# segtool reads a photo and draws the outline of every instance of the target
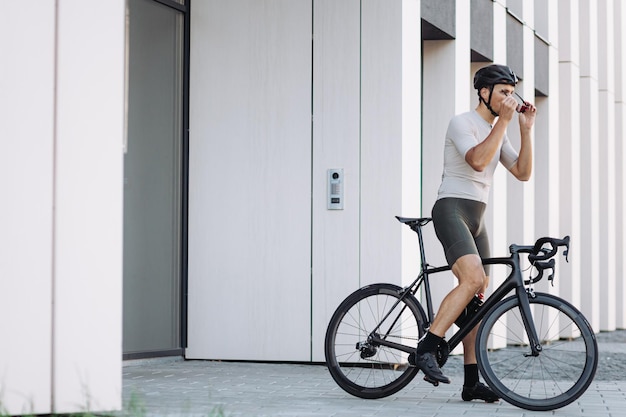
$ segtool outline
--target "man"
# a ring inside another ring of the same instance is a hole
[[[532,152],[531,135],[537,109],[527,101],[520,105],[514,96],[514,89],[518,79],[509,67],[500,65],[490,65],[477,71],[474,78],[474,86],[478,92],[479,102],[475,110],[455,116],[450,122],[446,135],[444,153],[444,166],[442,181],[432,213],[436,233],[443,246],[447,260],[459,284],[443,299],[438,312],[427,334],[418,344],[415,356],[415,365],[424,372],[426,380],[433,383],[450,383],[450,379],[443,374],[436,361],[437,349],[447,331],[477,293],[480,297],[489,284],[488,269],[482,265],[481,258],[490,257],[489,241],[483,218],[495,169],[499,161],[519,180],[528,181],[532,171]],[[491,389],[480,382],[475,351],[476,328],[463,340],[465,378],[461,397],[466,401],[478,399],[493,403],[499,399]],[[519,153],[513,148],[506,134],[506,130],[517,110],[519,114],[521,142]]]

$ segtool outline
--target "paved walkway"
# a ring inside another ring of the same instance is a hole
[[[626,416],[626,330],[598,334],[598,339],[601,356],[595,380],[585,394],[576,402],[554,412],[532,412],[515,407],[502,401],[496,404],[462,401],[460,395],[462,380],[462,363],[460,357],[451,357],[445,367],[446,372],[453,380],[452,384],[435,387],[421,380],[419,376],[403,390],[388,398],[376,400],[363,400],[347,394],[334,383],[324,365],[275,364],[241,362],[185,361],[181,359],[166,359],[125,361],[124,366],[124,415],[153,417],[162,416],[170,417],[287,416],[324,416],[347,417],[378,416],[384,417],[401,416],[507,417],[512,416],[526,417],[554,415],[558,416],[621,417]]]

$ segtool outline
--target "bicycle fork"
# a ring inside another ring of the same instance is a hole
[[[522,320],[525,327],[531,350],[532,351],[524,356],[531,356],[535,357],[539,355],[542,350],[542,347],[537,332],[532,314],[529,299],[536,297],[534,292],[531,287],[527,289],[522,286],[516,289],[516,292],[519,303],[519,307]]]
[[[542,346],[538,336],[530,305],[530,299],[536,297],[531,285],[525,286],[524,280],[521,273],[519,251],[520,247],[517,245],[511,245],[510,249],[512,256],[512,262],[513,270],[509,278],[515,287],[515,293],[518,301],[521,318],[526,332],[531,350],[532,351],[524,356],[531,357],[539,356],[542,350]]]

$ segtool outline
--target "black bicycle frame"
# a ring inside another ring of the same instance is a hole
[[[509,292],[515,290],[515,294],[519,302],[519,306],[522,319],[530,344],[533,356],[537,356],[541,350],[541,345],[539,341],[530,307],[529,296],[526,290],[520,267],[519,250],[529,249],[526,246],[511,245],[511,256],[507,258],[489,258],[483,260],[483,264],[490,265],[499,264],[503,264],[511,266],[512,270],[507,278],[493,293],[478,310],[474,316],[469,319],[465,326],[457,331],[450,339],[448,343],[452,351],[462,340],[484,317],[499,302],[506,297]],[[426,300],[430,304],[431,300]]]
[[[483,259],[483,265],[508,265],[513,269],[507,278],[483,304],[469,321],[451,337],[448,343],[450,350],[454,349],[472,330],[495,305],[506,297],[508,293],[514,290],[519,301],[520,312],[530,345],[533,356],[537,356],[541,350],[541,345],[537,335],[524,282],[521,271],[519,253],[531,253],[533,246],[510,245],[510,257],[500,257]],[[414,296],[421,286],[425,297],[429,325],[434,318],[434,314],[430,289],[429,275],[451,270],[450,266],[432,267],[426,264],[421,227],[417,226],[413,229],[418,235],[422,271],[412,284],[405,288],[403,293],[390,310],[391,312],[409,293]],[[368,340],[373,343],[410,353],[415,352],[415,347],[403,345],[386,340],[385,336],[377,334],[380,324],[370,335]],[[388,317],[390,313],[380,322],[382,323]]]

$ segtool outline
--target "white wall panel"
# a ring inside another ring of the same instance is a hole
[[[361,86],[361,285],[376,282],[392,282],[399,284],[416,271],[415,241],[395,219],[395,215],[418,216],[420,178],[419,169],[420,154],[419,122],[410,119],[419,117],[419,60],[420,48],[418,39],[419,29],[418,1],[386,2],[367,0],[362,2]]]
[[[615,157],[615,88],[614,35],[613,17],[614,9],[612,0],[599,0],[598,5],[598,84],[599,94],[598,121],[599,131],[598,135],[599,143],[599,209],[600,245],[599,250],[600,258],[599,262],[600,298],[600,330],[608,331],[615,330],[616,314],[616,300],[615,296],[616,274],[616,242]]]
[[[507,172],[507,180],[508,184],[507,191],[508,202],[507,215],[508,235],[510,243],[531,244],[538,237],[535,233],[535,182],[538,177],[537,172],[537,164],[543,162],[537,159],[535,142],[538,132],[541,137],[541,130],[546,127],[536,123],[533,129],[531,142],[533,163],[533,173],[528,181],[522,182]],[[523,2],[522,13],[522,40],[521,51],[507,50],[507,57],[522,52],[523,78],[514,89],[522,96],[535,103],[539,111],[543,106],[535,97],[535,42],[534,19],[534,2]],[[518,115],[515,115],[508,127],[507,133],[515,149],[519,151],[521,144],[521,136]],[[511,48],[508,41],[507,48]]]
[[[560,133],[558,137],[560,153],[559,165],[560,169],[559,195],[560,201],[560,229],[563,235],[571,235],[569,263],[561,263],[559,270],[560,295],[580,308],[582,293],[582,284],[581,267],[583,259],[581,229],[581,191],[580,187],[581,175],[580,163],[581,151],[581,132],[579,126],[579,121],[581,116],[580,97],[580,72],[579,61],[580,57],[579,38],[579,11],[577,2],[561,1],[559,5],[558,15],[559,37],[559,77],[558,82],[559,94],[557,98],[559,102],[559,116],[558,121]]]
[[[422,118],[416,116],[422,114],[422,93],[421,89],[422,81],[422,51],[420,14],[421,2],[416,0],[403,0],[402,5],[402,58],[401,62],[402,70],[402,138],[401,175],[402,179],[401,192],[401,209],[400,214],[407,217],[425,217],[431,215],[422,211],[421,201],[422,189],[422,169],[421,165],[422,155]],[[405,226],[401,226],[401,286],[408,286],[415,280],[421,270],[418,240],[416,233]]]
[[[580,32],[578,27],[579,21],[579,1],[563,0],[558,0],[558,36],[559,62],[580,62]]]
[[[122,260],[122,195],[124,112],[125,2],[121,0],[94,3],[77,0],[62,0],[57,3],[57,71],[55,189],[53,356],[53,409],[55,413],[76,412],[84,410],[113,410],[121,408]]]
[[[310,360],[311,280],[311,64],[312,3],[304,0],[246,1],[213,1],[194,3],[191,26],[190,166],[189,239],[189,332],[187,356],[193,358],[288,360]]]
[[[421,148],[422,144],[421,128],[423,118],[416,116],[422,113],[421,71],[422,55],[420,13],[421,2],[417,0],[402,0],[402,8],[402,94],[402,161],[401,214],[405,216],[427,216],[421,209],[422,182],[421,171],[421,164],[417,162],[422,160]],[[418,238],[415,233],[405,226],[402,233],[401,265],[403,285],[408,285],[416,278],[420,270]]]
[[[528,25],[524,25],[523,30],[523,38],[524,46],[523,50],[524,62],[524,81],[515,88],[520,91],[523,97],[528,97],[536,103],[535,94],[535,33],[533,27]],[[533,243],[536,238],[535,231],[535,203],[536,199],[535,192],[535,183],[539,178],[535,175],[531,175],[530,179],[526,182],[522,182],[516,179],[514,180],[522,187],[523,195],[523,204],[517,206],[522,206],[524,210],[523,217],[523,233],[521,237],[520,242],[527,244]],[[533,161],[536,161],[536,155],[534,142],[538,133],[543,135],[546,138],[547,129],[540,125],[539,127],[535,126],[532,133]],[[519,118],[515,117],[516,123],[509,128],[517,131],[519,136]],[[533,8],[525,6],[524,12],[525,18],[534,16],[532,9],[528,15],[526,11]],[[508,191],[513,195],[517,190],[512,189]],[[514,178],[511,174],[509,178]],[[517,222],[513,219],[513,223]]]
[[[53,2],[42,3],[2,2],[3,23],[0,27],[0,48],[3,58],[0,82],[0,178],[2,182],[2,203],[0,207],[0,331],[4,338],[0,346],[0,412],[11,414],[24,414],[49,413],[51,409],[51,383],[52,237],[53,189],[52,185],[54,106],[54,38],[55,22]]]
[[[360,192],[360,0],[341,1],[322,0],[315,2],[314,12],[313,75],[313,168],[312,269],[313,276],[312,287],[312,351],[312,361],[324,361],[323,344],[327,325],[335,309],[346,296],[360,286],[360,250],[359,246]],[[344,172],[344,210],[327,210],[327,169],[343,168]]]
[[[616,245],[615,249],[617,258],[616,271],[616,288],[615,295],[617,300],[616,313],[616,328],[626,328],[626,278],[626,257],[622,256],[626,249],[625,241],[626,237],[626,171],[623,166],[626,159],[626,147],[623,139],[626,135],[626,102],[626,31],[623,27],[622,22],[626,21],[626,8],[622,2],[618,0],[615,4],[614,20],[615,40],[614,50],[615,58],[615,149],[616,187],[615,191],[616,209]]]
[[[538,129],[544,136],[540,139],[548,142],[549,146],[547,152],[549,156],[546,162],[548,169],[548,176],[550,184],[547,198],[549,202],[548,213],[543,213],[540,209],[536,209],[536,223],[541,216],[548,217],[547,234],[552,236],[563,237],[570,232],[561,230],[560,217],[564,209],[561,204],[560,189],[562,179],[560,163],[562,153],[561,149],[559,116],[561,111],[559,99],[561,95],[559,80],[559,52],[557,47],[558,39],[558,5],[557,1],[550,1],[547,8],[548,22],[556,22],[550,25],[548,30],[550,42],[548,57],[549,61],[548,68],[549,97],[544,100],[544,118],[548,120],[546,128]],[[559,272],[566,262],[561,258],[556,262]],[[560,295],[560,288],[561,282],[559,281],[555,293]],[[535,192],[538,199],[539,191],[535,188]],[[538,177],[535,182],[536,187],[540,180]],[[543,235],[536,228],[538,236]],[[536,150],[535,155],[539,155]]]
[[[495,171],[491,190],[490,201],[486,213],[486,220],[489,230],[493,256],[508,256],[508,247],[512,242],[509,238],[508,222],[509,214],[507,201],[509,193],[508,182],[511,174],[500,165]],[[503,4],[499,2],[494,2],[493,24],[494,28],[494,63],[506,64],[507,48],[506,32],[507,12]],[[490,290],[494,289],[503,282],[508,274],[507,267],[493,266],[490,282]],[[475,63],[472,67],[472,75],[481,67],[489,63]],[[477,104],[476,90],[472,88],[474,96]]]
[[[558,52],[551,44],[548,51],[548,71],[549,97],[534,97],[537,110],[533,139],[534,155],[534,194],[533,220],[530,233],[525,240],[529,244],[535,239],[543,236],[564,237],[568,232],[560,232],[560,219],[562,211],[559,192],[561,184],[560,167],[559,114],[559,88],[558,77],[559,73]],[[563,268],[566,263],[562,256],[556,256],[556,278],[550,282],[546,276],[536,285],[535,290],[562,296],[560,289],[563,281],[572,279],[569,274],[563,274]],[[541,319],[544,325],[559,319],[558,315],[553,312],[547,316]],[[553,21],[557,19],[555,8],[548,8],[548,20]],[[529,40],[534,44],[534,35]]]
[[[563,237],[569,234],[571,230],[561,231],[560,218],[565,210],[570,208],[561,204],[560,189],[562,185],[560,162],[562,152],[559,138],[560,132],[559,118],[560,110],[558,97],[560,96],[559,87],[559,74],[558,51],[552,45],[549,49],[549,97],[536,97],[537,114],[535,124],[533,141],[534,151],[534,186],[535,198],[533,234],[526,239],[526,243],[531,243],[534,239],[544,236]],[[572,279],[568,273],[564,277],[561,273],[565,263],[562,257],[556,258],[557,264],[558,278],[551,285],[546,278],[540,283],[538,288],[542,291],[560,295],[561,277],[567,280]]]
[[[361,85],[361,285],[377,282],[401,282],[401,226],[393,216],[401,214],[402,204],[401,196],[402,184],[402,52],[402,2],[382,2],[374,0],[362,0]]]
[[[525,244],[532,244],[536,238],[534,229],[535,199],[534,184],[537,176],[535,171],[529,180],[524,183],[508,173],[507,177],[508,187],[507,191],[508,203],[507,211],[508,217],[508,235],[510,243]],[[517,84],[516,90],[523,97],[535,103],[534,72],[534,32],[531,27],[523,25],[523,68],[524,79]],[[514,148],[519,151],[521,140],[518,114],[515,115],[508,126],[507,134]],[[534,141],[537,135],[537,125],[533,129],[533,160],[536,166]],[[544,117],[539,113],[537,117]]]
[[[599,302],[600,276],[596,273],[600,260],[600,249],[599,164],[599,157],[598,66],[598,41],[597,2],[588,0],[581,0],[580,5],[580,88],[580,95],[581,115],[579,128],[581,133],[580,163],[581,179],[580,185],[581,191],[581,252],[585,257],[581,270],[583,299],[581,303],[582,311],[589,319],[594,329],[599,330],[600,324],[599,314],[600,310]]]

